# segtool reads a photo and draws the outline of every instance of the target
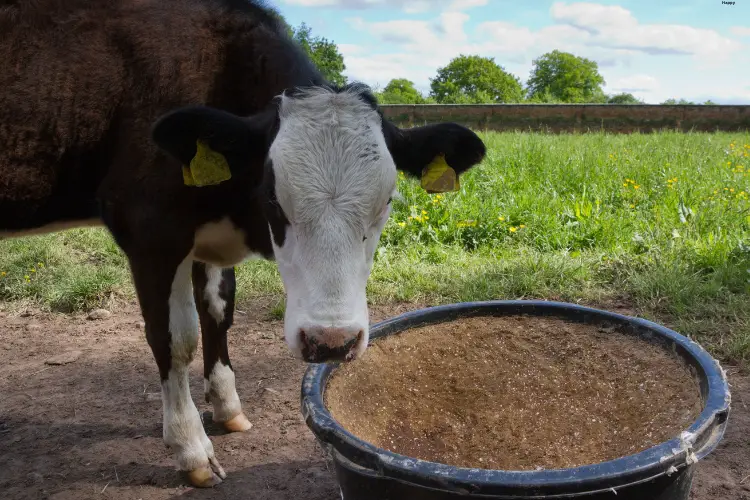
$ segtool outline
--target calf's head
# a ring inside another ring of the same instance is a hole
[[[368,311],[365,291],[376,247],[391,210],[391,200],[396,188],[397,169],[413,177],[421,177],[424,168],[440,155],[458,175],[484,159],[485,146],[475,133],[457,124],[448,123],[401,130],[382,116],[372,95],[363,87],[349,86],[342,89],[316,87],[301,89],[279,96],[269,109],[249,117],[241,117],[208,107],[192,107],[176,110],[161,118],[154,127],[153,138],[160,147],[187,166],[195,156],[198,140],[223,158],[233,182],[250,182],[262,198],[274,253],[286,292],[285,338],[293,353],[307,362],[350,361],[365,351],[368,341]]]

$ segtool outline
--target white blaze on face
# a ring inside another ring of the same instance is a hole
[[[348,340],[354,339],[361,330],[364,337],[357,350],[360,355],[368,343],[368,314],[366,288],[377,244],[390,212],[389,200],[395,190],[396,169],[385,142],[379,114],[352,92],[338,94],[323,90],[316,90],[294,98],[283,97],[280,112],[280,128],[268,154],[273,166],[277,201],[290,223],[286,228],[283,244],[279,248],[274,239],[274,252],[287,295],[285,334],[289,346],[296,355],[301,356],[300,331],[313,332],[325,329],[353,332]]]

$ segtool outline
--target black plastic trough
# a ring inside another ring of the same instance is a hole
[[[699,345],[674,331],[645,320],[572,304],[540,301],[491,301],[446,305],[410,312],[374,325],[371,330],[371,340],[420,326],[469,317],[523,314],[541,316],[554,316],[581,322],[625,326],[622,330],[675,352],[684,359],[699,381],[704,405],[702,413],[682,435],[636,454],[605,462],[573,468],[535,471],[509,471],[461,468],[424,461],[383,450],[350,434],[333,418],[324,405],[323,396],[328,378],[335,370],[338,364],[318,364],[309,366],[303,379],[301,395],[301,410],[308,426],[332,456],[343,500],[403,500],[506,499],[528,498],[547,499],[569,498],[623,500],[688,500],[694,471],[698,462],[712,451],[723,437],[730,409],[730,393],[725,375],[718,363]]]

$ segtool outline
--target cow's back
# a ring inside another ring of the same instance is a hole
[[[209,104],[239,113],[249,113],[260,107],[289,82],[282,74],[275,74],[266,54],[253,52],[259,40],[278,44],[277,29],[262,10],[243,0],[45,0],[27,3],[34,7],[0,6],[0,145],[0,232],[31,228],[53,223],[98,217],[97,197],[104,190],[123,189],[148,176],[154,184],[162,181],[148,163],[158,153],[148,139],[151,125],[162,113],[186,104]],[[257,70],[270,72],[268,77],[258,78]],[[271,83],[266,89],[258,81]]]

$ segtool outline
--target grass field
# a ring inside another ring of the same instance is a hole
[[[518,133],[486,133],[489,155],[482,165],[461,178],[461,192],[427,196],[415,181],[399,180],[404,203],[397,203],[380,245],[369,287],[372,302],[417,301],[429,303],[504,298],[543,298],[604,304],[614,300],[630,304],[639,314],[664,323],[699,340],[726,361],[746,363],[750,355],[750,134],[699,134],[665,133],[650,135],[553,135]],[[0,300],[35,304],[62,311],[83,310],[115,297],[133,298],[125,259],[103,229],[88,229],[0,242]],[[274,263],[252,261],[238,267],[241,299],[283,294]]]

